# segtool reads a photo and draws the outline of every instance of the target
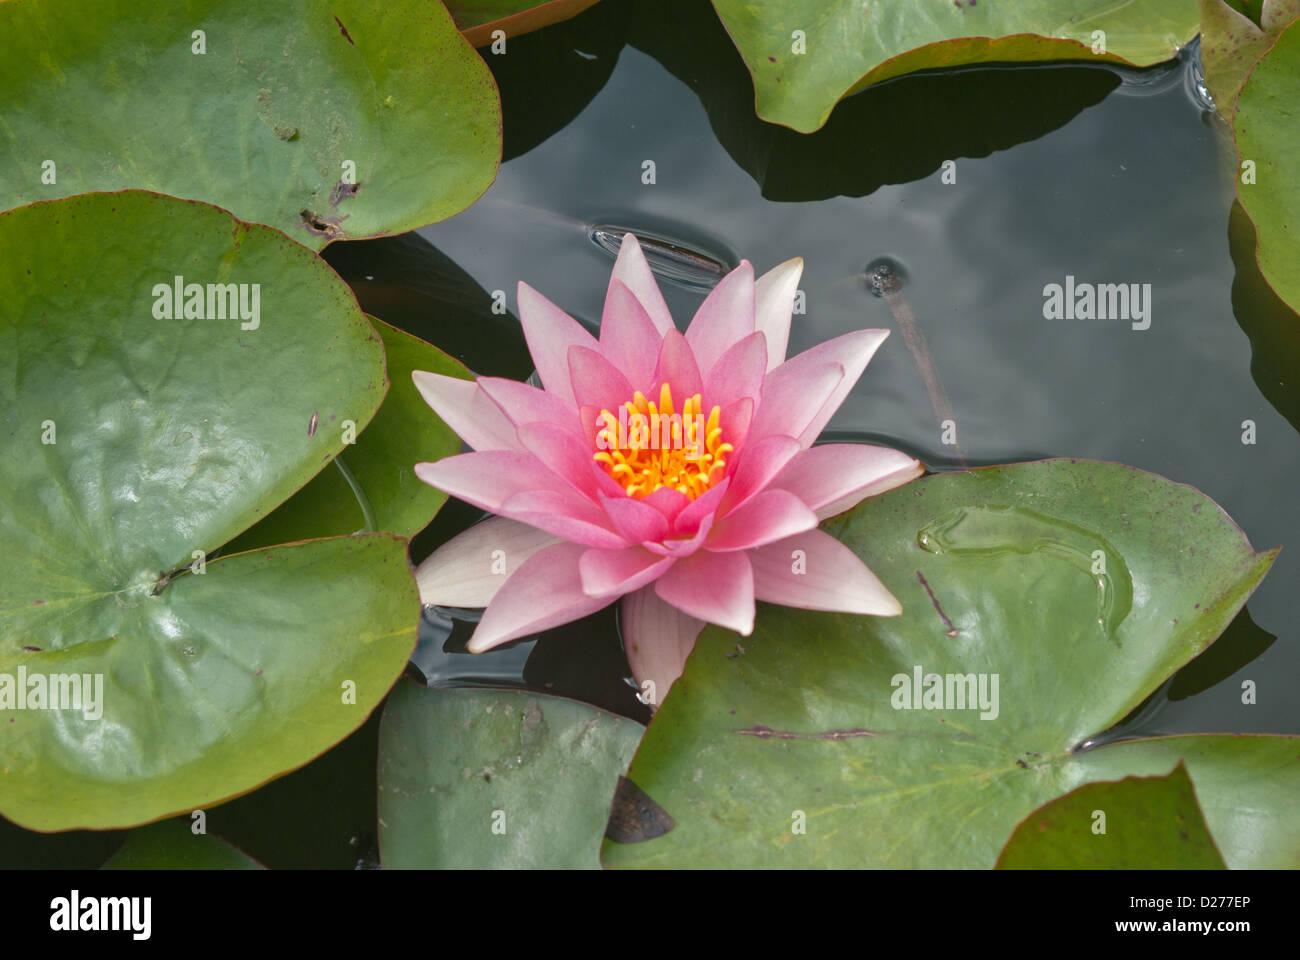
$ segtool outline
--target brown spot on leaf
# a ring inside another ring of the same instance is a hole
[[[337,238],[341,233],[340,225],[344,217],[324,217],[317,214],[308,209],[303,209],[300,213],[300,217],[305,227],[309,232],[319,235],[326,236],[332,239]]]
[[[756,737],[760,739],[777,739],[781,740],[814,739],[833,741],[861,737],[876,736],[875,732],[862,728],[840,729],[816,732],[806,732],[775,730],[759,724],[754,727],[736,730],[737,734]]]
[[[333,18],[335,19],[343,36],[351,45],[355,45],[346,28],[337,16]]]
[[[336,209],[341,201],[346,198],[350,198],[355,196],[359,190],[360,183],[350,183],[341,179],[332,189],[329,200],[331,207]]]
[[[952,622],[944,612],[935,594],[930,585],[920,570],[916,571],[918,579],[928,594],[941,620],[946,628],[945,635],[949,637],[955,637],[959,634]]]

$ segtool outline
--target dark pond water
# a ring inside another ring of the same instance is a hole
[[[924,335],[953,411],[964,456],[971,465],[1065,456],[1121,461],[1195,486],[1224,506],[1258,548],[1287,545],[1263,584],[1223,638],[1104,738],[1160,733],[1226,731],[1300,733],[1300,510],[1295,481],[1300,462],[1300,324],[1258,278],[1249,226],[1233,215],[1232,156],[1197,86],[1194,49],[1167,66],[1124,73],[1093,66],[974,70],[900,79],[840,104],[824,131],[805,137],[754,120],[749,75],[706,3],[599,3],[575,21],[510,41],[505,57],[486,56],[503,89],[507,161],[486,197],[462,215],[403,237],[333,246],[324,255],[353,286],[366,310],[441,345],[477,372],[525,378],[532,368],[512,316],[491,316],[491,291],[505,290],[512,315],[516,282],[524,279],[594,329],[613,257],[591,238],[596,227],[613,226],[661,237],[731,265],[744,256],[761,271],[798,254],[805,259],[806,314],[794,318],[790,353],[854,328],[895,326],[888,300],[872,295],[862,271],[885,257],[906,276],[902,292]],[[272,866],[365,864],[373,861],[375,721],[311,766],[210,814],[209,826]],[[645,720],[629,688],[613,610],[479,657],[463,653],[473,622],[428,616],[412,674],[435,684],[516,684],[581,698]],[[958,467],[954,448],[943,443],[924,383],[901,336],[892,336],[829,427],[830,435],[904,448],[936,471]],[[1070,275],[1080,281],[1151,284],[1150,327],[1136,331],[1128,320],[1044,320],[1043,288]],[[98,864],[118,836],[39,838],[3,826],[5,860]],[[413,546],[416,561],[479,514],[453,502]],[[683,325],[704,297],[699,283],[664,282],[668,304]],[[1257,682],[1258,704],[1240,704],[1243,679]],[[955,160],[956,183],[943,183],[943,161]],[[1255,423],[1256,443],[1242,444],[1245,420]],[[654,162],[655,183],[642,182],[647,160]]]

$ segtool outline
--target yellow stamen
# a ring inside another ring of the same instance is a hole
[[[713,406],[705,419],[701,394],[686,397],[680,414],[676,414],[670,385],[666,381],[660,387],[657,405],[638,390],[619,412],[621,418],[607,410],[601,410],[593,459],[633,497],[640,499],[663,487],[674,489],[693,500],[720,481],[726,470],[726,456],[734,450],[732,444],[723,442],[719,406]]]

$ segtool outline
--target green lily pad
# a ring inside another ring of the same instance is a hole
[[[1180,762],[1167,776],[1127,777],[1119,781],[1087,784],[1037,809],[1017,827],[996,863],[999,869],[1225,869],[1224,863],[1207,828],[1185,766]]]
[[[1257,258],[1263,276],[1281,298],[1293,309],[1300,311],[1300,192],[1294,187],[1300,175],[1300,21],[1296,21],[1280,33],[1268,52],[1256,63],[1238,97],[1232,123],[1238,158],[1254,163],[1255,183],[1243,183],[1240,172],[1236,180],[1239,200],[1258,230]]]
[[[502,30],[509,37],[527,33],[573,17],[595,4],[596,0],[481,0],[448,0],[447,5],[457,27],[476,48],[492,43],[492,32]]]
[[[469,370],[437,348],[375,318],[368,317],[383,340],[391,388],[373,422],[336,459],[296,495],[226,547],[233,552],[304,539],[364,532],[386,531],[410,538],[425,527],[447,500],[447,495],[415,477],[413,463],[434,461],[461,451],[462,440],[435,415],[417,391],[411,378],[412,370],[423,370],[470,379]],[[337,419],[327,424],[318,423],[318,429],[341,430]]]
[[[1227,5],[1235,11],[1247,17],[1258,26],[1261,22],[1264,4],[1272,0],[1223,0]]]
[[[876,0],[866,12],[857,0],[716,0],[714,5],[745,60],[755,83],[757,114],[764,120],[807,133],[822,127],[839,99],[873,84],[919,70],[985,63],[1097,60],[1143,66],[1167,60],[1198,31],[1197,0],[1136,0],[1118,5],[1111,0],[1020,0],[1013,4],[982,0]],[[1105,32],[1105,52],[1094,52],[1098,30]]]
[[[0,61],[0,102],[6,106],[0,129],[0,209],[91,191],[137,187],[218,204],[248,221],[268,223],[317,250],[332,240],[401,232],[449,217],[472,203],[493,180],[501,152],[499,101],[489,71],[439,2],[401,0],[383,4],[345,0],[323,7],[312,0],[290,0],[258,5],[255,16],[243,0],[201,0],[183,5],[165,4],[143,16],[135,0],[105,0],[89,5],[47,0],[9,0],[0,5],[0,36],[20,38]]]
[[[1300,737],[1292,736],[1222,734],[1174,736],[1125,741],[1077,754],[1077,781],[1066,785],[1067,789],[1085,781],[1115,780],[1123,777],[1160,775],[1182,760],[1190,775],[1204,819],[1227,866],[1234,869],[1295,869],[1300,866],[1300,822],[1294,814],[1295,797],[1300,786]]]
[[[168,820],[132,830],[118,851],[104,863],[103,870],[263,870],[261,864],[221,838],[204,833],[193,834],[191,819],[182,817]]]
[[[1235,101],[1253,65],[1269,48],[1286,25],[1300,17],[1300,0],[1264,0],[1259,24],[1244,10],[1222,0],[1199,0],[1202,39],[1201,52],[1206,82],[1223,116],[1230,119],[1235,109]]]
[[[207,556],[308,482],[343,446],[335,431],[310,431],[311,420],[353,419],[361,430],[372,418],[386,390],[382,346],[345,285],[317,256],[273,229],[242,223],[216,207],[138,191],[90,194],[0,213],[1,339],[8,361],[0,378],[0,431],[7,455],[0,461],[0,578],[7,586],[0,607],[0,709],[0,731],[0,813],[23,826],[42,831],[136,825],[237,795],[310,760],[360,725],[392,684],[414,645],[420,610],[403,539],[389,535],[338,538],[213,559]],[[18,689],[36,691],[25,680],[91,676],[76,710],[71,679],[60,687],[60,709],[19,708]],[[177,277],[200,286],[185,302],[208,317],[167,318],[164,308]],[[219,319],[221,294],[232,294],[250,316]]]
[[[575,701],[521,691],[474,689],[432,690],[404,682],[394,690],[385,709],[380,734],[379,793],[380,853],[384,868],[599,868],[599,844],[605,831],[617,782],[625,771],[644,729],[636,722]]]
[[[1231,866],[1300,865],[1300,827],[1286,798],[1300,789],[1300,739],[1283,737],[1182,737],[1083,747],[1125,716],[1174,671],[1208,646],[1232,619],[1268,569],[1277,551],[1257,553],[1223,511],[1195,489],[1122,465],[1090,461],[1049,460],[932,476],[870,499],[825,526],[861,556],[905,608],[897,619],[828,614],[761,605],[754,632],[742,640],[719,628],[707,628],[643,740],[628,776],[673,818],[675,829],[646,843],[604,845],[603,860],[609,866],[991,867],[1015,826],[1039,806],[1089,781],[1166,773],[1183,757],[1225,861]]]

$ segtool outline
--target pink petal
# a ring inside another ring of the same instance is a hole
[[[602,415],[604,411],[592,405],[582,405],[578,410],[580,429],[580,436],[592,445],[593,453],[597,448],[597,438],[599,430],[604,427],[604,419]],[[616,409],[608,411],[617,415]]]
[[[749,261],[743,259],[738,266],[721,279],[709,294],[696,313],[685,335],[701,372],[709,371],[722,354],[741,339],[755,332],[755,294],[753,268]]]
[[[797,496],[784,490],[771,489],[761,492],[723,518],[716,521],[704,547],[708,551],[731,551],[752,549],[815,528],[817,524],[817,517]]]
[[[481,377],[477,381],[478,386],[496,404],[515,427],[537,422],[552,423],[577,432],[581,424],[574,406],[561,400],[558,396],[524,383],[503,378]]]
[[[873,496],[913,480],[924,472],[924,465],[902,452],[886,447],[863,444],[826,444],[812,447],[798,453],[772,481],[771,486],[791,491],[816,512],[820,520],[848,509],[867,497]]]
[[[844,370],[839,364],[831,362],[793,367],[788,362],[768,375],[763,386],[763,399],[756,410],[748,439],[752,442],[775,433],[800,439],[801,446],[808,446],[800,438],[837,389],[844,377]]]
[[[610,289],[617,282],[624,284],[634,295],[641,304],[661,335],[675,328],[673,320],[636,237],[629,232],[623,236],[610,282]]]
[[[870,359],[890,333],[884,329],[869,329],[848,333],[817,345],[789,360],[770,375],[769,379],[783,371],[789,371],[790,376],[800,377],[827,363],[835,363],[843,367],[843,376],[821,409],[796,436],[805,447],[811,446],[857,382]]]
[[[592,451],[584,444],[575,431],[549,423],[531,423],[518,428],[518,442],[576,490],[594,502],[600,489],[596,475],[591,468],[593,464]]]
[[[676,490],[666,486],[658,489],[642,499],[641,502],[660,511],[670,524],[674,523],[679,515],[691,502],[687,497]]]
[[[763,333],[754,333],[740,340],[726,351],[713,366],[705,382],[704,399],[709,408],[715,405],[725,407],[743,397],[750,397],[759,400],[767,368],[767,345]]]
[[[703,544],[711,529],[714,518],[713,513],[708,513],[699,522],[698,527],[694,533],[688,536],[667,538],[661,542],[646,542],[641,545],[658,555],[675,557],[680,559],[691,555],[698,551]]]
[[[653,711],[662,703],[673,683],[681,676],[685,664],[705,623],[666,603],[657,597],[651,585],[623,597],[619,621],[626,655],[638,687],[649,696],[650,706]]]
[[[799,443],[791,437],[775,434],[747,445],[739,457],[738,464],[730,478],[731,482],[727,495],[719,505],[718,513],[723,516],[766,488],[772,480],[801,450]]]
[[[603,549],[620,549],[628,545],[627,541],[613,530],[604,511],[570,488],[563,491],[531,490],[518,493],[506,500],[496,512],[531,525],[571,542]]]
[[[489,451],[455,455],[435,462],[418,463],[414,470],[419,479],[467,503],[493,513],[500,513],[502,504],[519,493],[541,489],[568,492],[568,484],[550,471],[533,455],[525,452]]]
[[[666,556],[681,558],[692,555],[702,546],[709,534],[713,524],[717,506],[725,497],[730,479],[724,478],[712,488],[686,506],[677,516],[672,535],[658,543],[651,542],[642,544],[653,552]]]
[[[560,543],[545,548],[532,555],[507,579],[485,611],[468,645],[470,652],[480,653],[506,642],[573,621],[603,608],[613,602],[614,597],[594,598],[583,593],[578,566],[584,547],[574,543]]]
[[[723,408],[720,415],[720,424],[723,441],[733,445],[733,458],[742,450],[747,441],[751,426],[756,405],[752,398],[744,397]],[[730,472],[732,461],[728,460],[728,469]]]
[[[602,351],[612,364],[622,372],[635,388],[647,392],[651,389],[654,364],[663,335],[657,328],[640,302],[624,283],[611,279],[602,317],[599,340]]]
[[[626,497],[626,492],[619,482],[611,477],[597,461],[591,460],[589,470],[597,489],[599,493],[609,497]]]
[[[412,371],[412,379],[421,396],[446,424],[472,448],[479,451],[502,450],[515,450],[519,448],[514,427],[501,410],[480,388],[475,382],[424,371]]]
[[[727,628],[746,636],[752,632],[755,610],[752,570],[744,552],[715,553],[701,551],[678,561],[655,582],[655,593],[663,600],[692,616]]]
[[[703,519],[712,516],[725,496],[730,484],[730,478],[724,478],[688,505],[678,516],[674,525],[674,533],[679,536],[690,536],[697,532]]]
[[[795,297],[804,264],[802,258],[796,257],[773,268],[757,279],[755,286],[756,311],[755,316],[755,330],[766,335],[768,355],[768,370],[773,369],[785,361]]]
[[[571,347],[578,346],[596,350],[599,344],[585,328],[545,297],[524,282],[518,284],[519,313],[527,344],[543,386],[564,401],[574,402],[574,395],[570,381],[568,352]]]
[[[677,330],[671,330],[664,338],[659,352],[653,377],[655,384],[666,382],[670,384],[676,407],[680,408],[685,398],[703,391],[702,380],[695,356],[684,337]],[[657,392],[647,398],[657,403],[659,398]]]
[[[633,389],[627,378],[598,350],[576,347],[569,350],[569,368],[574,395],[578,404],[617,414],[618,408],[633,397]]]
[[[663,513],[652,506],[624,494],[616,497],[601,496],[601,502],[615,529],[630,543],[641,543],[647,541],[661,541],[669,533],[669,523]]]
[[[579,569],[584,591],[590,596],[596,597],[619,596],[637,590],[651,582],[671,567],[675,561],[670,557],[661,557],[639,546],[618,550],[587,550],[580,559]]]
[[[422,603],[456,607],[486,607],[509,576],[526,560],[542,548],[561,542],[558,538],[526,524],[502,517],[489,517],[442,544],[416,568],[416,577]]]
[[[752,562],[755,596],[765,602],[807,609],[895,617],[903,612],[899,602],[852,550],[824,531],[814,529],[751,551],[747,555]]]

